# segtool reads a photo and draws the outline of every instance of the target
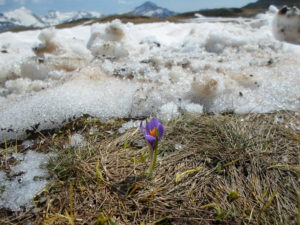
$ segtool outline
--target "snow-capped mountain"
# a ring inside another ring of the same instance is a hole
[[[5,18],[4,18],[3,14],[0,13],[0,32],[3,31],[9,30],[9,29],[18,26],[14,24],[15,23],[10,22]]]
[[[165,8],[160,7],[155,4],[151,2],[148,1],[146,2],[140,6],[137,7],[133,10],[128,13],[130,14],[141,15],[145,16],[154,17],[162,17],[162,18],[171,16],[175,14],[177,14],[176,13]]]
[[[3,16],[7,23],[8,22],[14,24],[15,26],[34,27],[44,27],[45,25],[43,21],[37,16],[29,10],[24,7],[21,7],[21,8],[10,11],[3,13]]]
[[[87,18],[88,19],[93,18],[97,18],[101,17],[101,14],[97,12],[88,12],[84,11],[70,12],[63,12],[51,10],[48,13],[46,16],[42,17],[43,22],[48,25],[50,25],[50,26],[64,23],[74,21],[81,19]]]
[[[60,24],[78,20],[86,18],[97,18],[101,17],[101,14],[97,12],[88,12],[84,11],[70,12],[49,11],[47,15],[41,18],[40,18],[25,7],[21,7],[21,8],[6,12],[0,14],[0,32],[6,31],[12,28],[17,27],[34,27],[41,28]]]

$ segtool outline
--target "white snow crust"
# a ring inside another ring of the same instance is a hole
[[[1,160],[11,160],[12,157],[17,161],[17,165],[10,167],[10,174],[6,174],[0,170],[0,208],[4,208],[9,209],[13,211],[19,211],[23,209],[27,209],[31,208],[34,204],[32,200],[38,193],[42,191],[43,187],[49,182],[49,175],[47,170],[40,168],[48,162],[50,155],[35,152],[30,150],[26,154],[18,153],[14,153]]]
[[[109,23],[80,26],[60,30],[50,29],[12,33],[8,32],[0,34],[0,49],[5,49],[7,53],[0,53],[0,140],[26,137],[26,131],[34,129],[40,130],[54,128],[60,126],[69,120],[85,114],[102,118],[120,117],[133,118],[155,116],[167,120],[183,112],[201,113],[206,112],[220,113],[231,110],[239,114],[272,112],[278,110],[296,110],[300,108],[300,46],[278,41],[272,34],[272,20],[277,18],[277,12],[272,6],[267,13],[259,15],[253,19],[210,19],[203,17],[181,23],[173,23],[167,22],[135,25],[131,23],[123,23],[117,20]]]

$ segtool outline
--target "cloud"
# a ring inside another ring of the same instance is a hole
[[[0,0],[0,5],[4,5],[6,2],[6,0]]]

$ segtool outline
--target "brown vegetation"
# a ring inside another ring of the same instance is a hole
[[[58,131],[37,136],[35,150],[45,152],[55,152],[59,156],[47,165],[54,178],[40,195],[35,198],[36,207],[28,212],[22,213],[0,212],[0,224],[17,224],[91,224],[106,225],[119,224],[181,224],[256,224],[266,225],[281,224],[296,224],[300,208],[297,208],[297,190],[299,190],[300,132],[294,128],[300,121],[299,112],[281,112],[274,114],[254,114],[241,116],[232,114],[222,115],[186,115],[178,117],[165,125],[165,136],[161,143],[158,165],[154,179],[150,180],[144,177],[144,172],[148,165],[146,144],[138,128],[133,128],[121,134],[117,131],[125,121],[120,119],[103,121],[93,118],[83,118],[69,124]],[[70,134],[79,133],[86,137],[87,145],[79,147],[67,146]]]
[[[167,22],[165,21],[174,22],[182,22],[185,20],[195,18],[196,13],[209,17],[243,17],[248,18],[253,17],[259,13],[262,13],[266,11],[265,9],[258,9],[246,8],[242,9],[236,8],[221,8],[219,9],[210,9],[190,12],[179,14],[166,18],[149,17],[137,15],[124,14],[120,15],[114,15],[96,19],[84,19],[64,24],[58,25],[55,27],[59,29],[71,27],[84,24],[85,25],[90,25],[96,23],[105,23],[110,22],[116,19],[120,19],[124,23],[130,22],[136,24],[146,23],[161,22]]]

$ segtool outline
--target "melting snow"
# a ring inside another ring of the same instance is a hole
[[[18,162],[16,165],[11,167],[8,175],[1,171],[0,172],[0,208],[6,208],[14,211],[18,211],[24,208],[28,209],[34,205],[32,201],[36,194],[38,194],[48,182],[49,175],[47,171],[41,168],[41,166],[46,164],[51,156],[50,154],[48,155],[31,151],[29,151],[24,155],[20,153],[16,154],[12,154],[11,156],[6,158],[7,161],[10,158],[15,158]]]
[[[184,23],[156,23],[135,25],[131,23],[124,24],[117,20],[110,23],[56,30],[52,28],[40,31],[31,31],[16,33],[7,32],[0,35],[1,46],[7,50],[7,54],[0,54],[0,140],[25,137],[26,131],[34,129],[40,130],[60,126],[69,119],[86,114],[102,118],[117,117],[143,117],[152,115],[167,120],[185,111],[200,113],[204,111],[218,113],[230,110],[239,113],[260,113],[281,110],[292,110],[300,108],[300,46],[277,41],[272,35],[272,23],[276,10],[272,7],[269,12],[260,15],[253,19],[232,19],[225,22],[221,19],[212,21],[203,17]]]
[[[87,145],[87,142],[86,142],[84,137],[80,134],[76,134],[72,135],[69,139],[71,148],[72,147],[83,147]]]
[[[128,130],[132,128],[135,128],[140,126],[141,121],[139,120],[134,120],[136,121],[130,120],[129,122],[122,124],[122,126],[123,127],[119,128],[118,132],[122,134],[123,133],[124,133]]]

